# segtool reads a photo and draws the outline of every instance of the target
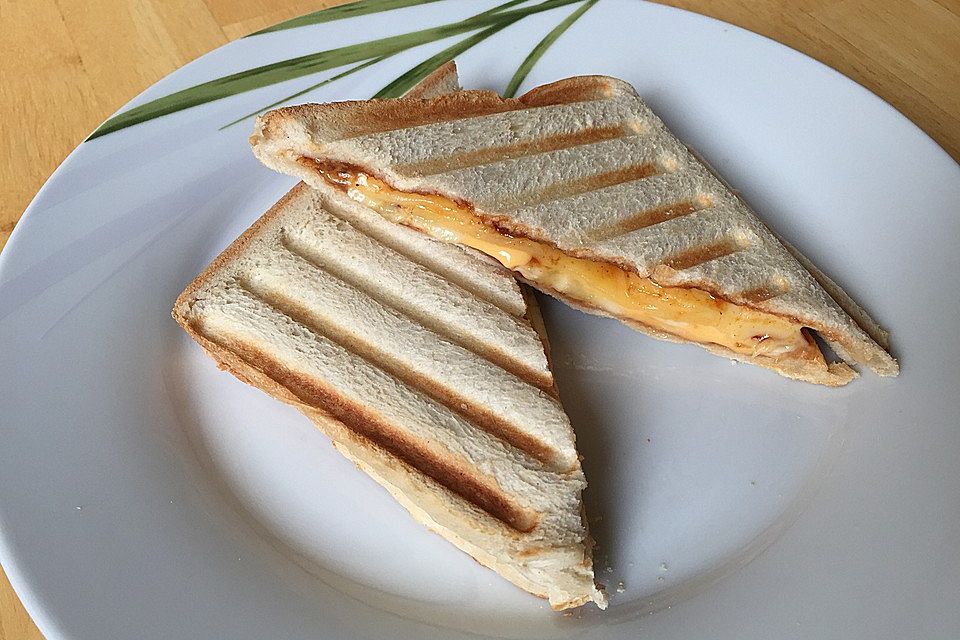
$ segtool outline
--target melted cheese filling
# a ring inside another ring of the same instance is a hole
[[[600,309],[618,318],[635,321],[650,328],[693,342],[723,346],[738,354],[774,358],[804,359],[825,364],[822,354],[814,341],[800,324],[782,317],[719,299],[705,291],[693,288],[663,286],[610,263],[569,256],[553,246],[524,237],[514,237],[483,221],[470,210],[442,196],[402,192],[364,173],[310,163],[329,183],[346,191],[349,197],[370,207],[390,221],[412,227],[441,240],[465,245],[491,256],[529,281],[566,296],[586,307]]]

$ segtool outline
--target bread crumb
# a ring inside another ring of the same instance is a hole
[[[623,593],[625,590],[625,585],[623,581],[619,581],[616,588],[617,593]]]

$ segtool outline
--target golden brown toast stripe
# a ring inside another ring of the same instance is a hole
[[[626,235],[635,231],[661,223],[674,218],[691,214],[711,206],[711,203],[708,198],[694,198],[642,210],[632,216],[618,221],[587,230],[585,233],[591,240],[598,241],[608,240],[619,236]]]
[[[584,177],[554,183],[536,190],[517,196],[509,201],[510,206],[519,208],[547,202],[561,200],[582,194],[624,183],[641,180],[655,175],[661,172],[661,168],[652,162],[644,162],[600,172]]]
[[[764,283],[756,287],[742,291],[735,296],[751,304],[757,304],[783,295],[787,293],[789,289],[789,284],[780,277],[772,276]]]
[[[542,138],[522,141],[508,145],[501,145],[453,155],[439,157],[394,167],[398,171],[419,175],[432,175],[487,164],[493,162],[549,152],[637,134],[637,130],[628,124],[617,124],[613,125],[592,127],[580,131],[556,134]]]
[[[747,244],[739,238],[731,236],[725,236],[711,243],[687,249],[664,258],[662,264],[667,267],[679,271],[685,270],[709,261],[734,254],[747,248]]]

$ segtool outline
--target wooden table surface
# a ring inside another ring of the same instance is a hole
[[[284,19],[341,2],[337,0],[0,0],[0,79],[0,108],[3,145],[0,149],[0,250],[35,192],[67,154],[104,119],[141,90],[191,60],[235,38]],[[676,0],[667,3],[716,17],[778,40],[832,66],[886,99],[940,143],[956,159],[960,159],[960,0]],[[42,638],[0,570],[0,640],[30,640]]]

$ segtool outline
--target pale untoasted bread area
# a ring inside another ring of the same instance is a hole
[[[265,115],[251,140],[256,155],[269,167],[300,177],[321,190],[331,187],[298,158],[347,163],[383,180],[398,190],[438,194],[473,206],[476,214],[510,233],[549,243],[572,255],[610,262],[667,286],[697,287],[725,300],[788,318],[818,331],[846,362],[867,366],[882,375],[897,375],[897,363],[874,338],[882,338],[874,322],[831,281],[792,253],[736,195],[670,133],[628,85],[612,78],[586,77],[555,82],[514,100],[497,100],[486,92],[469,92],[437,99],[306,105]],[[828,385],[844,384],[855,376],[848,366],[812,368],[802,363],[742,358],[792,377]]]

